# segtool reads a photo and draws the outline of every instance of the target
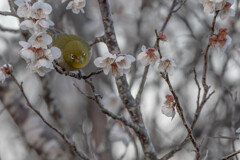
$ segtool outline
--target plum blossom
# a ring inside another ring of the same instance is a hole
[[[221,28],[220,30],[219,28],[219,32],[218,34],[214,34],[209,38],[210,44],[212,47],[219,48],[224,52],[226,51],[228,45],[230,45],[232,40],[230,36],[229,36],[226,28]]]
[[[160,32],[158,36],[158,39],[162,41],[167,41],[167,39],[166,35],[163,34],[163,32]]]
[[[103,56],[104,57],[99,57],[94,60],[94,62],[95,66],[99,68],[103,68],[104,73],[106,76],[109,72],[111,68],[111,64],[115,61],[116,57],[117,56],[110,53],[106,52],[105,52]]]
[[[35,19],[27,19],[23,21],[20,24],[20,28],[23,30],[27,30],[32,34],[36,33],[43,32],[47,29],[48,29],[52,26],[54,26],[54,24],[51,20],[45,19],[41,19],[36,21]]]
[[[40,76],[44,76],[45,74],[49,72],[53,69],[54,69],[53,65],[50,60],[49,62],[47,59],[41,58],[43,59],[39,59],[35,65],[32,65],[28,66],[33,72],[37,72]]]
[[[9,77],[11,72],[13,72],[13,66],[10,64],[5,64],[1,67],[0,68],[0,80],[2,83],[6,80],[5,79]]]
[[[31,14],[31,18],[36,19],[41,19],[45,18],[52,12],[52,8],[51,5],[48,4],[43,2],[37,2],[33,4],[31,9],[32,13]]]
[[[20,51],[19,54],[26,62],[27,63],[32,63],[36,61],[35,53],[37,50],[37,49],[32,47],[30,43],[24,41],[20,41],[19,44],[23,47]]]
[[[52,62],[61,56],[61,51],[59,48],[55,47],[51,47],[50,49],[40,48],[34,48],[30,43],[22,41],[19,42],[23,48],[19,53],[22,58],[27,62],[28,66],[28,67],[31,71],[36,72],[41,76],[43,76],[46,74],[44,73],[50,72],[53,68],[54,70]]]
[[[37,48],[47,48],[47,45],[50,45],[52,42],[52,37],[45,32],[39,32],[41,33],[36,33],[31,36],[28,41],[32,46],[32,47]]]
[[[233,6],[234,0],[227,0],[226,4],[225,5],[222,10],[221,10],[219,14],[221,19],[223,20],[224,19],[228,17],[229,16],[235,16],[235,12],[234,9],[231,8],[232,4]]]
[[[117,54],[117,57],[115,61],[112,65],[112,71],[113,75],[118,76],[118,75],[121,76],[124,74],[129,72],[131,67],[131,63],[135,61],[135,58],[133,56],[124,54]]]
[[[31,14],[31,10],[32,4],[31,0],[17,0],[13,2],[18,6],[17,12],[17,15],[22,18],[29,18]]]
[[[45,74],[49,72],[53,69],[54,69],[53,64],[53,60],[59,58],[61,56],[61,52],[59,48],[55,47],[51,47],[50,49],[44,49],[38,52],[36,52],[36,57],[37,61],[34,63],[29,63],[28,66],[29,69],[33,71],[31,72],[37,72],[40,76],[44,76]]]
[[[154,48],[145,49],[147,48],[143,45],[142,48],[142,52],[138,55],[137,59],[141,62],[141,64],[145,66],[150,65],[156,64],[154,63],[157,61],[158,57],[158,53],[156,49]]]
[[[107,75],[112,69],[112,74],[115,76],[122,76],[124,74],[129,72],[131,67],[131,63],[135,61],[135,58],[133,56],[125,54],[120,54],[113,55],[110,53],[106,53],[102,56],[104,57],[99,57],[94,60],[94,63],[96,67],[103,68],[104,74]]]
[[[162,106],[161,111],[164,115],[168,117],[172,117],[172,119],[174,118],[175,114],[175,108],[176,104],[174,100],[174,97],[171,95],[168,94],[165,96],[166,100],[164,103],[164,106]]]
[[[72,12],[76,14],[77,14],[81,11],[83,13],[85,13],[84,9],[83,9],[86,5],[86,0],[73,0],[69,2],[66,8],[67,10],[72,9]]]
[[[158,70],[161,72],[166,72],[164,73],[168,72],[170,75],[176,67],[176,65],[173,59],[165,57],[162,57],[159,61]]]
[[[47,34],[47,29],[55,24],[52,21],[47,19],[47,16],[52,12],[52,8],[49,4],[42,2],[31,3],[31,0],[18,0],[14,2],[19,6],[18,10],[21,10],[18,12],[22,14],[18,15],[26,19],[20,23],[20,28],[24,30],[28,30],[32,35],[27,42],[21,41],[18,43],[23,47],[18,54],[26,61],[28,67],[31,71],[36,72],[41,76],[43,76],[47,73],[54,69],[52,62],[57,59],[61,56],[61,51],[58,47],[53,47],[49,48],[49,46],[52,42],[52,37]]]
[[[204,12],[209,13],[213,13],[213,12],[222,10],[226,3],[226,0],[204,0],[203,2]]]

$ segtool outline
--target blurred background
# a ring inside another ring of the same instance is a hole
[[[88,154],[91,159],[112,160],[110,159],[137,160],[144,159],[140,143],[136,135],[127,128],[103,114],[95,103],[79,92],[76,86],[87,95],[92,95],[89,86],[82,81],[65,76],[53,71],[44,77],[40,77],[26,68],[26,62],[18,55],[20,48],[19,41],[24,40],[29,36],[19,29],[19,19],[9,16],[0,15],[0,66],[6,63],[11,63],[14,68],[14,74],[19,82],[23,82],[24,89],[30,101],[44,116],[48,121],[67,135],[69,139],[75,143],[79,149]],[[240,150],[239,135],[234,132],[240,127],[240,43],[240,38],[239,0],[236,0],[232,7],[236,12],[235,17],[229,17],[224,20],[217,18],[216,31],[221,28],[227,28],[233,41],[224,54],[210,47],[208,66],[207,83],[211,86],[210,91],[216,91],[205,105],[193,131],[195,138],[200,145],[202,157],[208,153],[208,160],[217,159],[236,151]],[[192,122],[195,111],[198,91],[194,78],[193,68],[196,68],[199,82],[201,81],[203,62],[203,52],[208,42],[213,15],[204,13],[202,4],[198,1],[186,1],[179,11],[173,14],[164,32],[167,37],[167,42],[160,42],[162,54],[175,60],[177,68],[170,77],[171,81],[183,108],[185,117],[189,124]],[[78,160],[69,150],[67,146],[55,133],[42,123],[38,116],[28,109],[21,93],[10,77],[5,82],[0,84],[0,160]],[[153,47],[156,39],[154,30],[161,28],[168,14],[172,1],[166,0],[123,0],[119,1],[109,0],[118,42],[122,53],[130,54],[136,57],[141,51],[142,45]],[[141,108],[144,120],[159,158],[163,156],[180,144],[186,137],[187,133],[177,113],[173,120],[161,113],[161,108],[164,104],[166,94],[170,93],[167,85],[158,72],[156,64],[150,68],[142,97]],[[55,23],[55,27],[63,32],[78,35],[89,42],[104,32],[97,0],[88,0],[85,8],[85,14],[74,14],[69,10],[65,10],[68,1],[64,3],[57,1],[45,0],[54,8],[49,18]],[[118,96],[114,77],[101,74],[93,77],[92,80],[96,87],[98,93],[105,97],[114,93]],[[132,94],[136,96],[144,68],[137,60],[127,77],[131,87]],[[93,63],[94,59],[107,51],[107,46],[101,42],[92,47],[92,60],[82,71],[84,75],[97,70]],[[196,156],[190,141],[170,160],[191,160]],[[122,113],[128,118],[128,114],[122,105],[112,106],[104,106],[116,113]],[[0,11],[10,11],[7,0],[1,0]],[[5,31],[6,28],[13,31]]]

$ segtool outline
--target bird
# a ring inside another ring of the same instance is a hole
[[[57,47],[61,50],[61,57],[55,60],[58,66],[60,66],[63,70],[64,71],[75,71],[80,69],[86,66],[89,62],[91,58],[91,48],[89,44],[83,39],[78,36],[70,34],[63,33],[57,30],[53,29],[49,29],[47,32],[52,38],[53,40],[51,45]]]

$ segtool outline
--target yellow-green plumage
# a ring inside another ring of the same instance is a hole
[[[69,71],[76,70],[82,68],[87,65],[91,58],[90,47],[86,41],[77,36],[73,35],[66,34],[62,33],[54,33],[50,32],[49,35],[51,35],[53,39],[52,46],[56,46],[57,47],[61,50],[62,54],[62,55],[57,61],[60,66],[64,69]]]

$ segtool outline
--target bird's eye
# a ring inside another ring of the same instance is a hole
[[[86,55],[84,51],[83,52],[83,57],[87,56]]]
[[[74,60],[75,59],[73,55],[74,54],[70,54],[71,59]]]

